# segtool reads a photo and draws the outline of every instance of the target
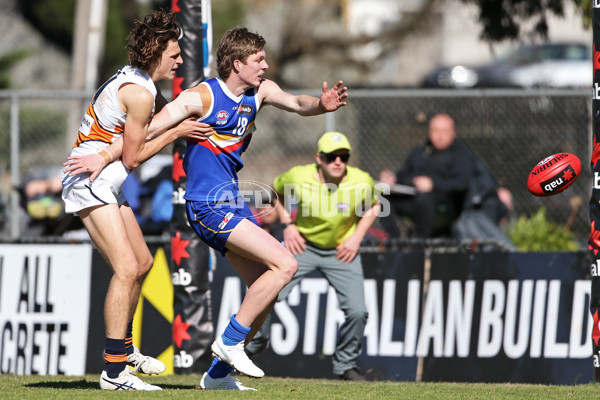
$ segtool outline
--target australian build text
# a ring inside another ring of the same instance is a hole
[[[395,279],[385,279],[380,287],[374,279],[365,279],[365,296],[369,315],[365,333],[365,353],[370,356],[405,357],[471,357],[488,358],[502,356],[514,359],[522,357],[537,358],[585,358],[591,356],[591,316],[586,307],[590,292],[589,280],[575,280],[573,288],[563,288],[562,280],[492,280],[478,281],[472,280],[430,281],[426,298],[422,301],[422,281],[414,278],[399,288]],[[324,278],[304,278],[292,291],[285,301],[276,304],[275,313],[280,322],[273,322],[271,330],[271,347],[277,355],[287,355],[300,349],[304,355],[320,354],[331,355],[335,349],[338,327],[344,320],[343,314],[337,307],[336,294]],[[238,309],[242,298],[243,285],[239,277],[225,277],[218,324],[226,323],[230,315]],[[324,321],[319,321],[319,315],[325,315]],[[396,304],[404,304],[401,310]]]

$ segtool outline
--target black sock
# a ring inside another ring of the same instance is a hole
[[[132,326],[133,323],[134,322],[130,321],[127,328],[127,332],[125,338],[125,349],[127,354],[132,354],[134,350],[133,349],[133,344],[132,331],[133,327]]]
[[[106,338],[105,357],[105,364],[104,368],[109,378],[115,378],[125,369],[126,365],[127,356],[125,348],[125,339],[116,339]]]

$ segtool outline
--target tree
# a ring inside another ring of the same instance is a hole
[[[45,38],[67,53],[71,53],[74,22],[75,6],[76,0],[21,0],[16,2],[24,18],[30,22]]]
[[[524,37],[538,37],[545,38],[548,34],[548,17],[552,15],[560,17],[564,16],[564,6],[568,1],[572,1],[584,17],[584,22],[588,27],[590,23],[592,0],[465,0],[461,2],[475,4],[479,9],[479,20],[482,26],[481,38],[489,42],[498,42],[504,40],[514,40]]]
[[[319,87],[322,80],[331,81],[345,76],[344,80],[355,86],[368,85],[368,78],[374,74],[380,65],[392,56],[396,56],[405,39],[419,31],[428,29],[429,18],[436,0],[423,0],[417,9],[398,15],[397,22],[384,24],[375,36],[366,33],[350,34],[345,19],[349,2],[334,0],[281,2],[273,0],[253,2],[254,7],[247,7],[244,22],[250,27],[258,27],[260,34],[267,38],[267,57],[270,68],[265,75],[287,88]]]
[[[27,20],[49,41],[66,53],[71,55],[73,44],[73,35],[75,23],[75,14],[76,0],[21,0],[17,3],[23,16]],[[126,36],[133,25],[133,20],[140,16],[136,0],[108,0],[107,24],[105,46],[100,69],[99,79],[103,81],[113,75],[118,67],[127,62]]]
[[[9,89],[11,85],[10,71],[12,67],[20,61],[26,58],[30,53],[26,50],[16,50],[0,55],[0,89]]]
[[[423,0],[411,3],[410,7],[399,7],[396,11],[390,10],[391,14],[398,13],[395,22],[387,22],[375,35],[349,33],[344,17],[348,7],[354,7],[351,1],[334,0],[283,2],[272,0],[252,0],[253,7],[246,7],[245,23],[258,28],[261,34],[267,38],[268,59],[270,66],[267,76],[289,88],[319,84],[309,80],[319,75],[323,79],[337,79],[336,76],[346,76],[345,80],[354,85],[370,84],[368,80],[385,62],[398,56],[407,40],[418,36],[421,31],[424,37],[437,24],[436,15],[443,11],[442,5],[449,3],[445,0]],[[567,5],[572,2],[583,15],[588,15],[592,0],[459,0],[463,3],[478,7],[482,39],[491,45],[507,40],[520,40],[548,37],[548,21],[551,16],[563,16]],[[226,4],[232,0],[220,0]]]
[[[270,67],[267,76],[288,88],[313,86],[317,83],[305,80],[318,76],[322,79],[338,79],[340,75],[350,76],[354,84],[360,85],[382,63],[396,56],[403,43],[412,35],[431,28],[436,8],[446,0],[419,0],[410,12],[403,11],[395,23],[388,23],[375,35],[349,35],[343,16],[353,2],[342,0],[312,0],[294,1],[262,0],[214,0],[212,4],[213,29],[215,41],[229,28],[239,25],[255,26],[266,39]],[[592,0],[459,0],[464,3],[478,7],[481,26],[481,38],[491,44],[505,40],[547,36],[549,16],[563,16],[567,2],[572,2],[583,15],[585,23],[590,24]],[[104,80],[114,73],[116,68],[126,62],[125,36],[131,27],[133,20],[148,12],[148,8],[170,8],[171,0],[152,0],[148,2],[133,0],[109,0],[106,44],[99,79]],[[74,15],[76,0],[20,0],[18,4],[24,16],[49,39],[67,52],[71,53]],[[322,66],[331,66],[331,71],[323,71]],[[306,71],[316,67],[318,74]]]

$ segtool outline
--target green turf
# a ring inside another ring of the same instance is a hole
[[[89,375],[82,377],[0,375],[0,399],[125,399],[215,399],[235,399],[244,397],[250,399],[283,399],[287,400],[302,399],[433,399],[539,399],[547,400],[586,399],[600,398],[600,386],[594,384],[562,386],[507,384],[433,383],[396,382],[372,382],[360,383],[331,380],[266,378],[257,380],[244,377],[240,378],[244,384],[257,388],[259,392],[217,391],[203,391],[198,387],[199,377],[186,375],[143,377],[147,382],[161,386],[164,391],[156,392],[118,392],[100,391],[98,383],[99,375]]]

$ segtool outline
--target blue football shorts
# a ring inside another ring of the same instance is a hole
[[[186,203],[186,210],[188,222],[204,243],[225,255],[226,251],[226,244],[229,236],[235,227],[244,219],[248,219],[255,224],[259,226],[255,218],[246,203],[242,201],[232,203],[228,202],[193,201],[189,200]]]

